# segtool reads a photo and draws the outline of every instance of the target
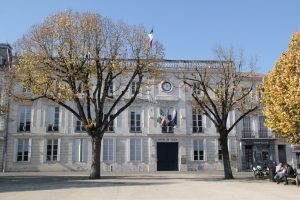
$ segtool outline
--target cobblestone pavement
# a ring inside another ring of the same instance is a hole
[[[89,180],[87,172],[68,172],[64,173],[60,172],[40,172],[36,173],[32,172],[22,173],[6,173],[0,175],[0,200],[58,200],[62,199],[67,200],[91,200],[95,199],[100,200],[120,199],[129,200],[139,199],[140,200],[146,199],[153,200],[200,199],[224,200],[229,199],[233,200],[238,199],[249,200],[267,200],[298,199],[300,192],[300,188],[291,183],[286,186],[282,184],[278,184],[264,180],[254,180],[251,173],[235,173],[235,180],[224,180],[222,172],[209,171],[198,173],[194,172],[188,173],[177,173],[173,172],[157,173],[120,174],[110,173],[103,174],[103,178],[99,180]]]

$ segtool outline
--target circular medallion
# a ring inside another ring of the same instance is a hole
[[[162,83],[162,90],[166,92],[170,92],[172,90],[172,86],[170,82],[165,81],[165,82]]]

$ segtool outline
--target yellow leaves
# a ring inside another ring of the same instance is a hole
[[[300,48],[299,49],[300,34],[296,32],[293,36],[291,43],[290,41],[288,52],[282,53],[273,70],[265,77],[263,81],[263,85],[264,89],[262,101],[265,106],[263,112],[267,117],[266,125],[274,129],[281,137],[285,137],[291,142],[296,142],[300,139],[299,135],[300,127],[300,58],[299,54]]]

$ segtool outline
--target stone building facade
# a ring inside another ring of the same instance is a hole
[[[108,129],[102,142],[101,165],[102,171],[113,172],[117,171],[138,172],[169,171],[183,171],[222,170],[223,166],[218,134],[212,122],[193,107],[191,101],[191,92],[189,88],[184,87],[181,81],[177,78],[178,68],[183,61],[169,61],[165,61],[166,73],[156,80],[156,84],[148,88],[143,88],[143,91],[132,105],[117,117]],[[11,101],[10,106],[6,163],[6,171],[54,171],[89,170],[91,162],[91,143],[82,123],[66,109],[45,99],[40,99],[31,103],[19,103]],[[265,162],[276,162],[285,158],[287,162],[296,163],[296,155],[288,145],[282,146],[281,141],[275,138],[274,134],[263,124],[264,118],[259,110],[243,120],[229,135],[228,143],[232,169],[237,170],[248,170],[254,163]],[[156,120],[163,111],[170,120],[176,120],[176,127],[169,126],[162,128]],[[185,65],[197,64],[207,66],[214,62],[200,61],[184,61]],[[233,110],[230,114],[228,124],[233,123],[239,113]],[[262,76],[253,75],[255,80],[255,84],[261,83]],[[245,85],[249,84],[246,80]]]

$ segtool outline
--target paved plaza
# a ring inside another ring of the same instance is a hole
[[[108,200],[112,199],[116,200],[121,199],[127,200],[140,199],[154,200],[197,199],[211,199],[215,200],[222,199],[242,199],[269,200],[295,199],[300,192],[300,188],[291,184],[286,186],[282,184],[278,184],[264,180],[254,180],[251,173],[235,173],[235,180],[222,180],[223,176],[221,172],[213,172],[191,173],[164,173],[114,174],[103,174],[102,180],[91,180],[87,179],[88,173],[82,173],[84,172],[60,173],[49,172],[45,173],[11,173],[1,174],[0,179],[0,200],[57,200],[61,199],[68,200],[94,200]]]

